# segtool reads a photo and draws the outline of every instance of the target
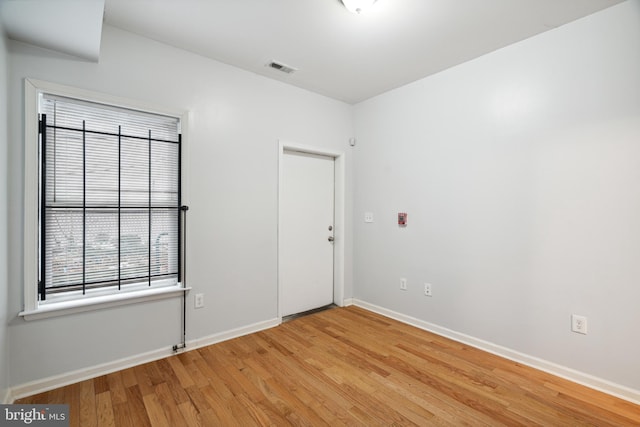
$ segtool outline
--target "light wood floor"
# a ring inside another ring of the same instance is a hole
[[[480,425],[609,426],[640,425],[640,407],[567,381],[354,307],[333,309],[294,320],[275,328],[135,367],[23,399],[18,403],[69,403],[71,426],[175,426],[330,425],[421,425]]]

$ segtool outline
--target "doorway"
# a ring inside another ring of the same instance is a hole
[[[342,154],[281,142],[280,151],[278,253],[278,314],[280,318],[326,306],[330,304],[343,305],[344,203],[344,160]]]

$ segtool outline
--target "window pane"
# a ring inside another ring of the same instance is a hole
[[[178,259],[177,255],[178,241],[178,209],[152,209],[152,238],[151,242],[152,246],[151,256],[152,264],[152,275],[159,275],[176,274],[178,270]]]
[[[116,208],[109,210],[95,210],[87,211],[86,216],[86,250],[85,254],[86,270],[86,283],[112,281],[118,280],[118,213]]]
[[[178,202],[178,173],[179,169],[178,165],[179,161],[178,151],[179,147],[177,143],[171,143],[157,142],[152,144],[152,168],[151,172],[152,184],[152,206],[177,206]]]
[[[104,207],[109,206],[118,207],[118,138],[113,136],[107,136],[88,133],[86,137],[85,161],[86,167],[86,206]]]
[[[150,131],[152,138],[162,140],[177,141],[179,133],[179,122],[177,118],[118,107],[84,101],[47,94],[44,93],[40,112],[53,118],[55,115],[55,125],[59,127],[65,127],[81,129],[84,121],[87,130],[117,134],[120,127],[123,135],[147,138]]]
[[[49,292],[75,291],[108,286],[116,290],[124,285],[152,282],[163,284],[177,281],[178,272],[179,182],[179,119],[117,107],[43,94],[40,113],[46,114],[46,128],[42,143],[46,150],[46,164],[41,168],[44,173],[42,189],[46,190],[45,204],[42,208],[41,217],[45,224],[45,234],[41,240],[44,247],[44,262],[41,279]]]
[[[81,284],[83,277],[83,215],[81,209],[47,209],[46,216],[46,256],[45,279],[48,287],[54,287]]]
[[[121,160],[121,202],[123,206],[132,206],[137,207],[149,205],[149,146],[148,141],[123,137],[121,145],[122,149]]]
[[[130,210],[121,212],[120,260],[121,276],[122,279],[140,278],[148,276],[149,270],[149,211]]]
[[[47,129],[46,162],[47,184],[46,190],[47,202],[48,206],[82,206],[83,198],[83,145],[81,132],[52,129]]]

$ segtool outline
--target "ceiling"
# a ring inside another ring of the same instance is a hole
[[[378,0],[369,12],[359,15],[347,11],[338,0],[1,0],[0,4],[11,3],[104,3],[104,23],[128,31],[321,94],[350,103],[358,102],[585,16],[623,1],[619,0]],[[284,74],[265,65],[274,60],[297,69],[293,74]],[[50,33],[61,32],[60,26],[48,26]],[[5,26],[10,37],[21,39],[11,33],[5,16]],[[83,20],[83,14],[76,13],[77,24]]]
[[[10,38],[61,52],[93,61],[97,61],[99,56],[104,6],[105,0],[0,0],[0,16],[4,29]]]

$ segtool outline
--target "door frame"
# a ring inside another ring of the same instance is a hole
[[[345,179],[345,153],[343,152],[305,145],[283,140],[278,140],[278,254],[277,291],[278,295],[277,312],[278,320],[282,320],[281,306],[282,289],[280,273],[281,269],[282,237],[282,220],[281,216],[284,172],[283,167],[283,157],[286,151],[294,151],[309,154],[323,155],[334,159],[334,223],[333,290],[333,301],[337,306],[344,307],[345,257]]]

